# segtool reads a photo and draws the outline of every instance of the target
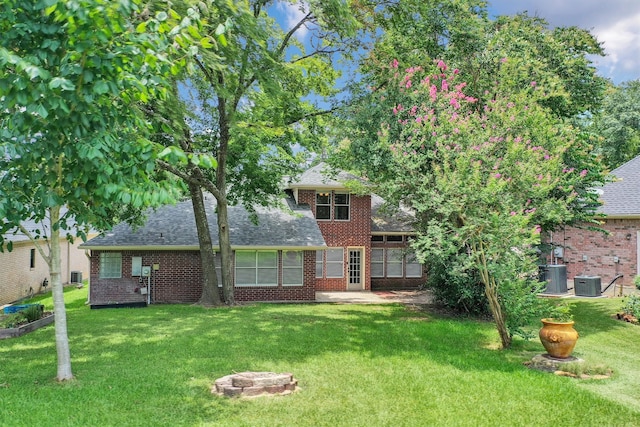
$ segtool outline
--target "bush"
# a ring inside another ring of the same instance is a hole
[[[25,319],[29,322],[33,322],[40,319],[42,317],[43,313],[44,306],[42,305],[32,305],[27,308],[23,310],[22,311],[23,314]]]
[[[640,296],[636,295],[630,295],[627,299],[625,304],[622,309],[625,314],[631,315],[639,319],[640,319]]]
[[[640,275],[638,275],[634,277],[634,281],[633,281],[637,289],[640,290]]]
[[[18,312],[9,315],[0,321],[0,328],[15,328],[26,320],[25,316],[23,312]]]

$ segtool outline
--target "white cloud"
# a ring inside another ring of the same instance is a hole
[[[278,11],[283,14],[283,22],[282,22],[285,31],[289,31],[291,29],[303,19],[310,7],[304,2],[297,2],[291,3],[283,1],[279,1],[276,6]],[[307,27],[303,25],[296,31],[295,36],[298,40],[303,41],[307,36],[309,31]]]

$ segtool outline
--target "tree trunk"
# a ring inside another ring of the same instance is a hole
[[[59,228],[52,226],[57,223],[60,217],[60,206],[50,208],[51,231],[50,242],[50,257],[49,268],[54,308],[55,318],[55,336],[57,355],[57,381],[63,381],[73,379],[71,364],[69,342],[67,332],[66,312],[64,298],[64,292],[61,277],[60,231]]]
[[[231,269],[232,262],[232,254],[230,240],[230,235],[228,223],[228,205],[225,198],[222,200],[218,200],[217,210],[218,216],[218,220],[219,240],[222,265],[223,289],[224,300],[227,305],[234,305],[235,303],[234,288]]]
[[[189,189],[193,206],[196,225],[199,243],[199,249],[202,267],[203,281],[203,286],[201,296],[197,304],[208,306],[215,305],[221,305],[221,301],[218,286],[218,281],[215,266],[215,257],[213,249],[209,225],[206,212],[202,190],[198,185],[189,182]]]

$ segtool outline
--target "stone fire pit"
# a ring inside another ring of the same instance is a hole
[[[283,373],[279,374],[271,372],[242,372],[225,376],[216,380],[212,388],[211,392],[220,396],[233,397],[250,397],[264,395],[283,395],[291,393],[297,389],[297,382],[290,373]]]

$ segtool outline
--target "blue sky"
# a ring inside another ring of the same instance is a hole
[[[520,12],[527,11],[529,15],[541,17],[548,21],[551,27],[558,26],[575,26],[589,30],[603,45],[607,56],[591,58],[598,69],[600,75],[611,79],[617,84],[627,81],[640,79],[640,0],[490,0],[489,10],[492,15],[510,15]],[[296,6],[280,4],[277,9],[283,14],[282,19],[292,25],[301,17],[301,13]]]

